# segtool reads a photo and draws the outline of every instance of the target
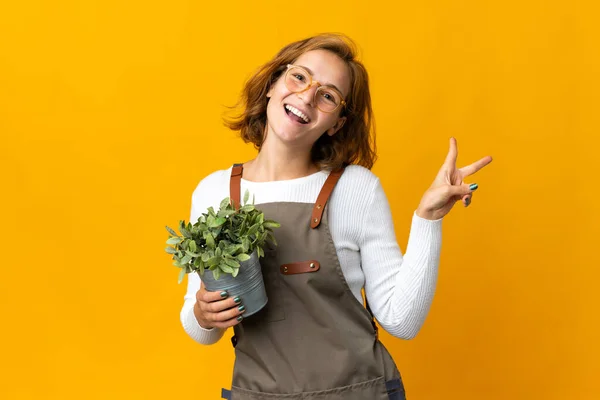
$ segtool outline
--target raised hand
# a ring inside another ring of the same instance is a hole
[[[473,193],[478,187],[476,183],[470,184],[464,183],[464,179],[469,176],[474,174],[492,161],[492,156],[487,156],[467,166],[457,169],[456,164],[458,153],[456,139],[452,137],[450,140],[450,146],[448,154],[445,161],[432,184],[424,194],[416,211],[418,216],[424,218],[433,220],[442,218],[449,212],[457,201],[461,200],[466,208],[471,202]]]

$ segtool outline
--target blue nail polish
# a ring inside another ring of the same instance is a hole
[[[238,304],[238,303],[242,302],[241,301],[240,297],[235,297],[234,299],[234,303]]]
[[[228,295],[227,291],[222,291],[220,294],[220,295],[222,298],[226,298]]]
[[[470,185],[469,188],[471,191],[475,191],[478,187],[478,184],[474,183]]]
[[[237,321],[242,321],[243,317],[242,315],[241,315],[237,317]]]
[[[238,307],[238,310],[241,312],[245,310],[245,306],[243,305],[242,305]]]
[[[471,198],[469,197],[468,197],[465,202],[467,207],[469,206],[471,202]]]

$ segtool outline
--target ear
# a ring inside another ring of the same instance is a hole
[[[268,98],[272,97],[272,93],[273,91],[274,85],[272,84],[267,93],[266,97]]]
[[[338,119],[333,127],[329,128],[326,132],[329,136],[332,136],[338,131],[342,128],[346,121],[346,117],[340,117],[342,118],[338,118]]]

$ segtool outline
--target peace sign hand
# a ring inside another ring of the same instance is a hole
[[[474,174],[492,161],[492,156],[487,156],[467,166],[457,169],[456,164],[458,152],[456,138],[450,138],[450,146],[448,154],[445,161],[432,184],[423,196],[416,212],[419,217],[432,220],[441,218],[448,214],[456,202],[462,199],[465,208],[470,204],[473,191],[477,189],[477,184],[467,184],[463,182],[464,178]]]

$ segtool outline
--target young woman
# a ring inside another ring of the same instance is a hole
[[[223,397],[238,400],[275,399],[377,400],[406,398],[400,374],[388,352],[378,339],[373,317],[392,335],[405,339],[414,338],[423,323],[434,295],[440,252],[442,219],[459,200],[467,207],[477,186],[462,181],[492,161],[489,156],[460,169],[456,168],[457,144],[452,137],[447,158],[414,213],[406,252],[403,256],[396,240],[389,205],[379,180],[370,170],[376,158],[367,71],[357,59],[353,44],[346,36],[326,34],[309,38],[286,46],[247,82],[242,100],[243,112],[237,119],[227,121],[231,129],[239,130],[244,141],[253,143],[259,151],[255,159],[211,174],[200,182],[192,197],[191,222],[209,207],[217,207],[222,199],[229,196],[239,205],[239,195],[248,189],[267,218],[279,221],[282,226],[274,231],[279,245],[261,260],[269,302],[265,309],[244,321],[244,298],[229,298],[227,293],[206,292],[197,274],[190,274],[181,317],[185,331],[200,344],[217,343],[227,328],[234,327],[235,364],[231,391],[223,390]],[[367,306],[363,306],[361,291],[364,287]]]

